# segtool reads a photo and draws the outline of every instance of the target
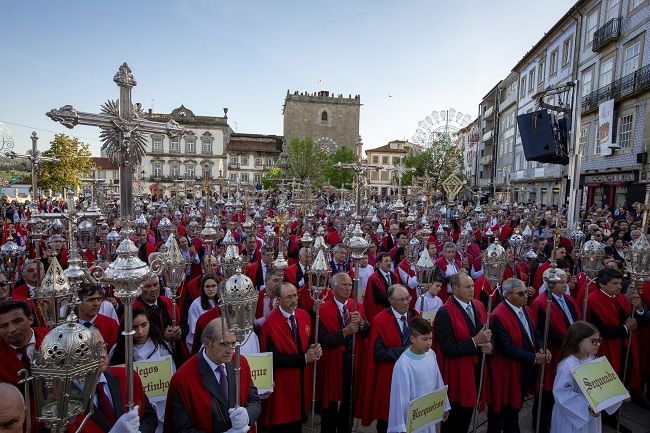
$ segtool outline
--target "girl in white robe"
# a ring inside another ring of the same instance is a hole
[[[411,346],[403,352],[394,367],[391,385],[388,427],[387,433],[401,433],[406,432],[407,414],[408,406],[410,401],[445,386],[437,363],[435,353],[431,350],[432,338],[432,326],[429,321],[421,317],[416,317],[411,320],[410,327],[410,334]],[[447,398],[445,398],[445,409],[443,419],[445,420],[451,407]],[[422,433],[436,433],[436,424],[422,430]]]
[[[577,366],[594,360],[602,340],[598,331],[592,324],[584,321],[576,321],[570,326],[560,352],[560,361],[557,367],[553,388],[555,403],[553,407],[550,433],[602,433],[602,421],[599,413],[594,413],[575,380],[571,372]],[[613,414],[622,404],[618,403],[605,409],[606,413]]]
[[[189,331],[186,340],[186,344],[191,354],[197,322],[201,315],[215,307],[218,303],[219,298],[218,293],[218,284],[216,274],[210,273],[203,276],[200,282],[200,296],[193,301],[188,312],[188,323]]]

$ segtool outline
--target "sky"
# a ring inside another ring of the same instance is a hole
[[[366,149],[381,146],[394,139],[410,139],[415,133],[418,123],[434,111],[453,109],[476,119],[480,99],[507,74],[557,20],[574,4],[569,0],[530,1],[526,0],[336,0],[210,0],[2,1],[0,92],[0,121],[10,129],[17,153],[31,148],[30,133],[36,129],[41,150],[47,149],[55,133],[67,133],[89,144],[94,155],[100,155],[99,129],[83,125],[70,130],[44,116],[47,111],[69,104],[80,111],[97,112],[107,99],[118,99],[118,90],[112,79],[121,63],[128,62],[137,81],[132,100],[159,113],[167,113],[183,104],[197,115],[222,116],[224,107],[228,108],[229,125],[237,132],[281,135],[283,122],[281,111],[286,92],[328,90],[334,94],[361,95],[360,133]]]

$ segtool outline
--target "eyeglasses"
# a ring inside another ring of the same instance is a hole
[[[3,281],[1,282],[0,283],[0,287],[4,287],[8,285],[9,283],[7,281]]]
[[[602,342],[602,338],[588,338],[584,340],[590,341],[593,346],[596,346],[601,344]]]
[[[406,302],[410,302],[412,299],[411,295],[406,297],[400,298],[398,298],[390,297],[397,302],[405,303]]]

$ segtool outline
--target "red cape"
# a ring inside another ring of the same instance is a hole
[[[270,397],[263,401],[263,407],[260,424],[267,428],[273,425],[285,424],[302,420],[307,414],[311,407],[312,381],[313,364],[309,363],[303,368],[274,368],[274,390]],[[268,351],[267,338],[270,338],[278,351],[283,354],[297,354],[298,350],[287,322],[278,307],[269,314],[261,329],[260,340],[261,352]],[[294,313],[297,323],[303,353],[308,350],[312,334],[311,319],[308,313],[297,308]],[[303,389],[300,389],[301,381],[301,373]]]
[[[369,321],[373,321],[375,316],[385,309],[388,306],[377,303],[374,297],[373,287],[377,287],[378,291],[386,296],[388,287],[385,281],[376,268],[376,271],[368,278],[365,295],[363,301],[364,310]],[[399,277],[393,272],[390,273],[394,283],[399,282]]]
[[[321,403],[321,407],[328,407],[331,402],[337,402],[342,401],[343,397],[342,390],[343,386],[342,375],[342,357],[345,347],[342,345],[327,349],[323,349],[323,354],[318,363],[317,376],[317,400]],[[341,330],[340,315],[338,307],[333,297],[322,304],[319,310],[320,321],[328,333],[333,333]],[[358,374],[363,351],[363,338],[357,334],[355,346],[355,370],[357,373],[355,376],[355,390],[359,391],[360,385],[360,374]],[[347,302],[346,307],[351,314],[353,310],[353,300]],[[358,304],[357,308],[363,320],[365,317],[362,305]]]
[[[98,329],[104,340],[107,346],[107,350],[110,350],[116,344],[119,331],[119,325],[112,318],[105,316],[101,314],[97,314],[96,318],[93,321],[93,325]]]
[[[434,262],[435,266],[437,266],[441,270],[444,275],[447,269],[447,261],[445,257],[438,257]],[[448,283],[443,283],[440,291],[438,295],[444,303],[449,296],[448,289]],[[457,270],[459,270],[462,268],[462,264],[459,260],[455,259],[454,260]]]
[[[0,339],[0,367],[0,382],[6,382],[17,386],[19,381],[23,379],[17,373],[24,368],[22,362],[18,359],[18,355],[17,351],[2,339]],[[45,336],[50,330],[49,328],[33,328],[35,336],[35,351],[39,349]]]
[[[470,408],[476,406],[477,390],[475,380],[472,380],[476,365],[481,361],[479,355],[449,358],[445,358],[440,348],[436,346],[436,351],[440,368],[444,383],[448,385],[448,397],[450,402],[459,403],[461,407]],[[441,308],[445,308],[449,314],[452,325],[452,331],[456,340],[461,341],[471,338],[472,336],[463,315],[451,296]],[[486,311],[484,306],[480,302],[473,300],[472,303],[474,307],[478,312],[481,323],[486,323]],[[485,394],[486,387],[484,385],[483,390],[483,394]]]
[[[221,317],[221,313],[220,308],[214,307],[209,310],[201,314],[198,319],[195,327],[195,331],[192,349],[192,355],[196,354],[202,346],[201,338],[203,333],[203,331],[210,321],[216,318]]]

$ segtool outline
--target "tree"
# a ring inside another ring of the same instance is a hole
[[[434,142],[424,150],[407,156],[404,160],[405,167],[412,167],[417,168],[415,172],[409,172],[404,175],[402,185],[410,185],[412,181],[413,176],[423,177],[428,175],[429,179],[429,187],[434,190],[443,191],[442,182],[452,174],[456,174],[461,180],[465,180],[465,174],[462,169],[464,160],[462,151],[448,136],[444,136]]]
[[[302,138],[296,138],[292,139],[287,149],[288,169],[288,177],[303,181],[309,178],[312,182],[312,185],[318,186],[322,184],[324,179],[324,173],[326,168],[324,162],[327,162],[327,155],[320,147],[312,137],[304,137]]]
[[[277,180],[281,178],[282,172],[279,167],[270,167],[262,178],[262,187],[265,189],[269,189],[273,188],[277,186]]]
[[[50,147],[47,151],[43,152],[43,156],[52,157],[59,159],[58,163],[48,162],[43,162],[42,167],[42,171],[39,177],[39,187],[43,189],[51,189],[55,191],[63,191],[67,188],[75,189],[81,186],[81,178],[89,175],[93,167],[89,145],[64,134],[56,134],[54,140],[50,143]]]
[[[357,157],[354,151],[347,147],[339,147],[337,151],[330,155],[328,159],[327,166],[325,170],[325,177],[330,184],[336,188],[341,188],[344,184],[349,185],[354,181],[354,173],[349,169],[340,169],[334,166],[339,162],[346,163],[351,163],[356,162]]]

